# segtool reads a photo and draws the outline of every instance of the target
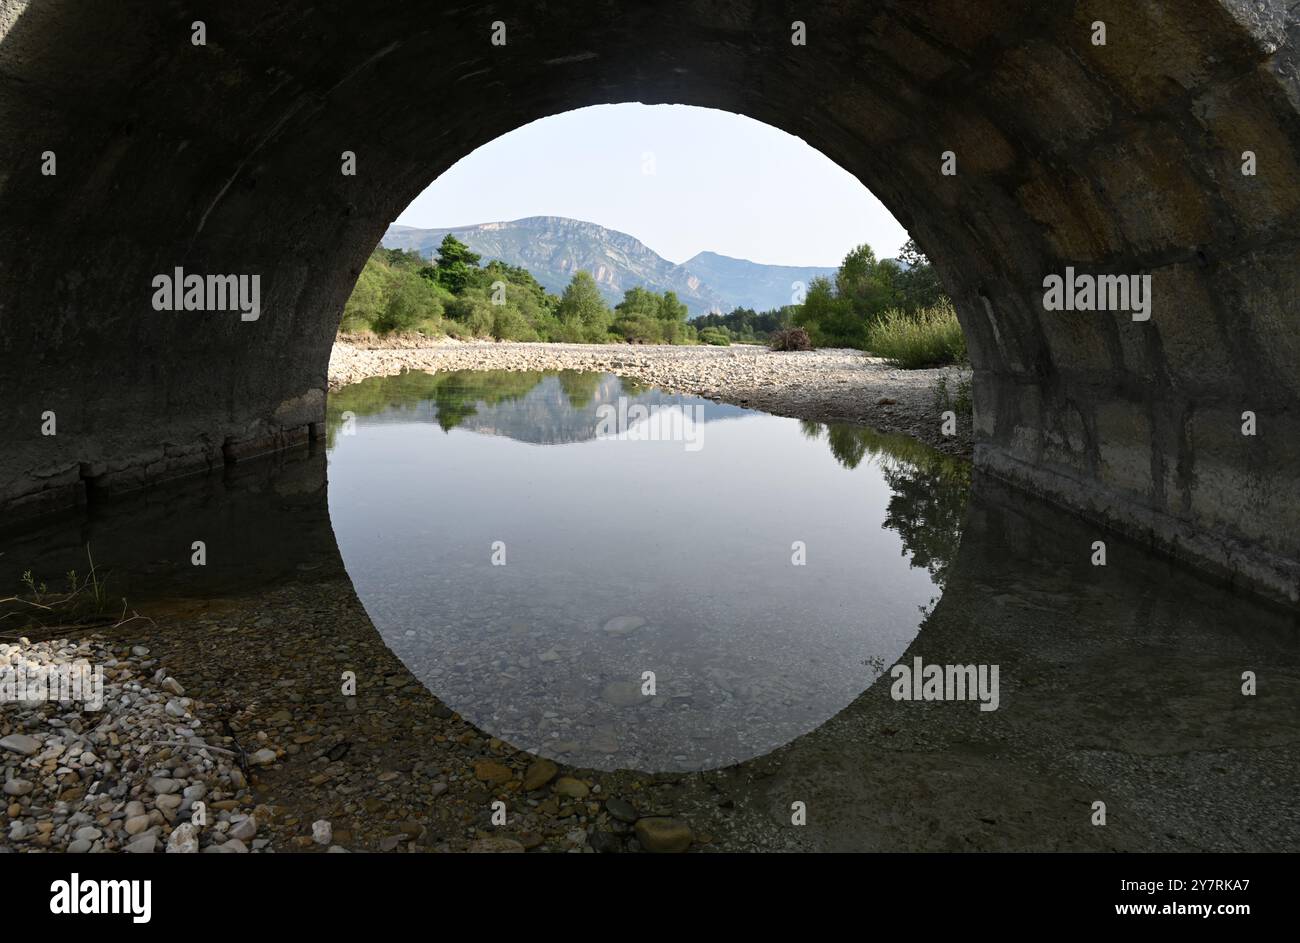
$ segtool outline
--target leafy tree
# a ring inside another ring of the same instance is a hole
[[[553,310],[558,301],[555,296],[547,293],[545,289],[527,269],[519,266],[512,266],[498,260],[492,260],[482,270],[483,275],[481,282],[490,289],[492,283],[500,281],[507,285],[507,302],[525,303],[525,299],[531,299],[539,309]]]
[[[701,333],[710,328],[725,331],[731,340],[754,343],[765,343],[772,333],[792,326],[797,306],[791,305],[782,308],[760,313],[748,308],[737,308],[727,314],[711,313],[698,317],[691,322]]]
[[[946,299],[937,273],[926,256],[912,238],[899,251],[899,258],[910,265],[909,269],[900,272],[896,284],[896,305],[906,312],[914,312],[939,306]]]
[[[930,264],[929,259],[910,235],[908,240],[900,249],[898,255],[899,260],[905,263],[910,267],[926,266]]]
[[[492,310],[492,325],[490,329],[491,336],[497,340],[534,341],[539,339],[536,330],[516,305],[493,305]]]
[[[454,299],[447,305],[446,310],[452,321],[447,324],[448,329],[455,335],[461,337],[484,337],[490,335],[496,323],[496,314],[490,301],[481,295],[463,295]]]
[[[804,303],[794,315],[794,323],[807,329],[817,346],[842,346],[862,349],[882,318],[900,311],[907,317],[913,317],[944,302],[936,274],[914,242],[908,241],[899,254],[913,266],[906,271],[891,260],[878,260],[870,246],[860,245],[846,255],[832,282],[821,278],[812,280]]]
[[[627,290],[622,301],[614,308],[613,332],[629,342],[638,343],[661,343],[664,339],[663,325],[659,317],[663,301],[660,296],[642,287],[638,286]]]
[[[588,342],[602,342],[608,340],[609,328],[612,322],[612,314],[590,273],[580,270],[575,272],[564,292],[556,309],[556,314],[563,326],[564,339],[575,338]]]
[[[388,268],[414,271],[426,266],[428,262],[414,250],[400,249],[387,249],[382,247],[377,248],[372,258],[377,258],[382,264]]]
[[[860,347],[865,326],[861,318],[857,317],[849,300],[838,296],[830,280],[823,277],[816,277],[810,283],[804,302],[794,317],[794,324],[807,330],[813,343],[817,346],[846,347]]]
[[[479,272],[480,255],[471,251],[468,246],[456,239],[452,234],[447,233],[439,247],[439,258],[436,269],[437,282],[454,294],[458,295],[475,282]]]
[[[659,300],[657,316],[662,325],[662,336],[667,343],[674,344],[680,343],[684,337],[689,311],[686,305],[678,299],[674,292],[668,290]]]
[[[850,251],[843,261],[835,277],[835,288],[837,297],[845,301],[860,321],[870,321],[894,304],[897,278],[901,270],[891,261],[878,260],[870,246],[863,244]],[[844,332],[846,337],[856,332],[849,330]]]
[[[388,271],[380,265],[368,263],[362,271],[344,308],[340,330],[347,333],[370,330],[381,314],[387,302],[387,291]]]

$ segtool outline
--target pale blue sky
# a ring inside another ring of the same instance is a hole
[[[428,229],[553,214],[589,221],[633,235],[671,262],[679,263],[704,250],[770,264],[836,266],[852,247],[867,241],[881,257],[893,257],[908,237],[905,231],[857,179],[795,136],[740,115],[689,106],[623,104],[595,106],[552,116],[514,130],[481,147],[454,165],[411,203],[395,222]]]

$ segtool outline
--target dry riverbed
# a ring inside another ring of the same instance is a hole
[[[329,389],[334,390],[370,377],[392,375],[407,371],[503,370],[524,371],[574,370],[612,373],[649,383],[667,392],[694,395],[783,416],[826,422],[864,423],[882,431],[908,434],[950,454],[969,456],[972,442],[969,417],[959,417],[956,436],[941,435],[941,409],[936,403],[936,386],[943,378],[954,397],[959,380],[969,379],[969,370],[954,367],[906,371],[852,349],[825,349],[803,352],[774,352],[759,346],[598,345],[439,340],[408,338],[381,341],[371,338],[343,338],[334,345],[329,368]]]

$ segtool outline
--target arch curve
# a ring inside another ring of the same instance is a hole
[[[0,359],[0,504],[11,514],[33,512],[203,467],[304,439],[322,421],[329,346],[352,281],[389,222],[441,171],[479,145],[528,121],[580,106],[625,101],[688,103],[739,112],[797,135],[857,176],[930,251],[958,308],[976,372],[976,462],[985,469],[1275,598],[1300,599],[1300,311],[1300,114],[1300,23],[1281,0],[1084,0],[1048,5],[1025,0],[873,0],[787,4],[695,2],[639,6],[589,0],[461,5],[446,13],[392,0],[160,5],[139,0],[89,8],[72,0],[0,0]],[[190,272],[261,274],[260,319],[152,311],[150,280],[179,266]],[[1152,320],[1138,324],[1122,313],[1044,312],[1041,280],[1070,266],[1096,273],[1152,275]],[[357,152],[358,176],[339,174],[341,151]],[[41,436],[39,415],[57,413],[58,436]],[[1260,434],[1241,435],[1242,411],[1255,412]],[[958,174],[940,175],[940,154],[956,153]],[[191,22],[205,21],[207,46],[191,44]],[[42,152],[57,154],[57,176],[41,174]],[[791,44],[792,21],[804,21],[808,45]],[[1092,44],[1094,21],[1107,23],[1106,46]],[[490,43],[495,20],[506,23],[506,45]],[[1244,151],[1256,155],[1256,175],[1240,172]]]

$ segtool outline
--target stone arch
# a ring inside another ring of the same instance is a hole
[[[1300,373],[1300,246],[1299,22],[1280,0],[1084,1],[1050,4],[1021,0],[767,4],[698,1],[664,8],[594,2],[464,4],[446,12],[389,0],[320,6],[307,0],[159,5],[142,0],[90,7],[67,0],[0,0],[0,502],[8,515],[35,512],[305,440],[322,420],[328,349],[344,298],[384,227],[432,178],[475,147],[527,121],[583,105],[621,101],[676,102],[738,111],[802,137],[862,180],[935,256],[967,333],[976,372],[977,465],[1240,583],[1295,601],[1300,580]],[[1125,314],[1044,312],[1041,280],[1070,264],[1090,272],[1152,275],[1154,316],[1137,324]],[[261,318],[152,311],[150,279],[178,266],[195,273],[260,273]],[[343,150],[357,152],[358,176],[338,173]],[[1260,435],[1241,435],[1241,412],[1255,411]],[[40,435],[42,411],[58,415],[58,436]],[[957,176],[938,173],[944,150],[957,154]],[[207,46],[191,44],[193,21],[205,21]],[[41,174],[42,152],[57,155],[57,176]],[[806,24],[807,45],[792,44],[792,21]],[[1093,45],[1093,22],[1106,22],[1107,45]],[[1256,154],[1257,174],[1241,174],[1243,152]],[[496,20],[506,23],[506,45],[490,43]]]

